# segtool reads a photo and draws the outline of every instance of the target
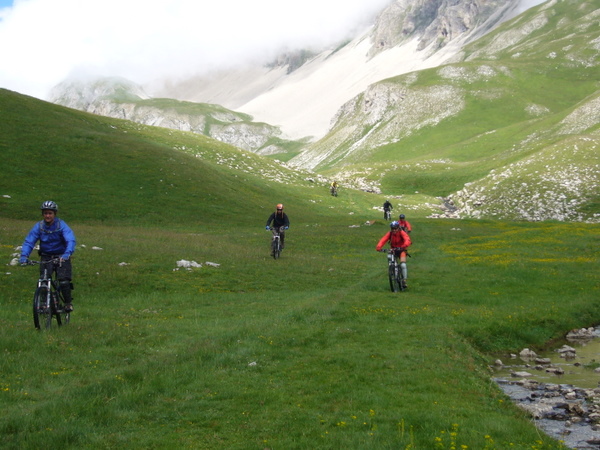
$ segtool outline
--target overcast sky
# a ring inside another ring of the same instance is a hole
[[[157,1],[137,0],[0,0],[0,87],[44,99],[52,87],[73,74],[119,75],[139,83],[146,83],[167,74],[187,75],[251,57],[271,57],[284,48],[301,48],[337,42],[345,38],[350,30],[362,25],[393,0],[222,0],[218,1],[184,0]]]

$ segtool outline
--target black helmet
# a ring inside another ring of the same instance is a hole
[[[400,225],[399,225],[398,221],[394,221],[390,223],[390,227],[392,230],[399,229]]]
[[[405,215],[404,214],[400,214],[399,218],[401,219],[405,219]]]
[[[42,211],[45,210],[51,210],[55,212],[55,214],[58,210],[58,207],[56,203],[53,201],[47,201],[43,202],[40,208]]]

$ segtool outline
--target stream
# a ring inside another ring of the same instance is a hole
[[[564,442],[565,446],[574,449],[600,449],[600,368],[600,328],[581,329],[558,344],[553,349],[529,354],[526,348],[518,354],[500,356],[491,367],[494,373],[494,380],[505,393],[518,405],[530,413],[536,425],[547,434]]]

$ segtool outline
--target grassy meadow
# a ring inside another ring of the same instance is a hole
[[[38,333],[33,327],[31,304],[37,272],[33,267],[6,266],[1,279],[1,296],[0,448],[108,448],[313,449],[317,448],[396,449],[557,449],[562,444],[544,435],[493,383],[488,366],[500,354],[541,347],[572,329],[600,323],[598,225],[551,222],[535,223],[435,220],[411,213],[413,247],[409,261],[409,292],[389,293],[385,257],[373,249],[388,227],[373,206],[380,206],[384,197],[341,188],[339,198],[329,197],[327,189],[286,171],[289,182],[279,184],[268,175],[277,165],[200,136],[146,127],[72,111],[0,90],[0,151],[5,162],[1,181],[0,246],[6,264],[39,215],[39,204],[48,198],[59,202],[59,215],[73,227],[79,243],[74,259],[75,311],[70,325]],[[281,260],[269,258],[269,235],[263,225],[277,202],[284,202],[292,223]],[[181,258],[204,264],[202,268],[175,270]],[[241,169],[243,161],[250,161],[255,173]]]

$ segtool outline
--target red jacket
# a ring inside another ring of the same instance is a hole
[[[402,227],[406,228],[406,231],[412,231],[412,229],[411,225],[408,221],[404,220],[399,220],[399,225]]]
[[[401,230],[393,232],[391,231],[385,234],[376,246],[376,250],[380,251],[385,244],[389,241],[392,248],[406,248],[411,245],[411,241],[407,233]]]

